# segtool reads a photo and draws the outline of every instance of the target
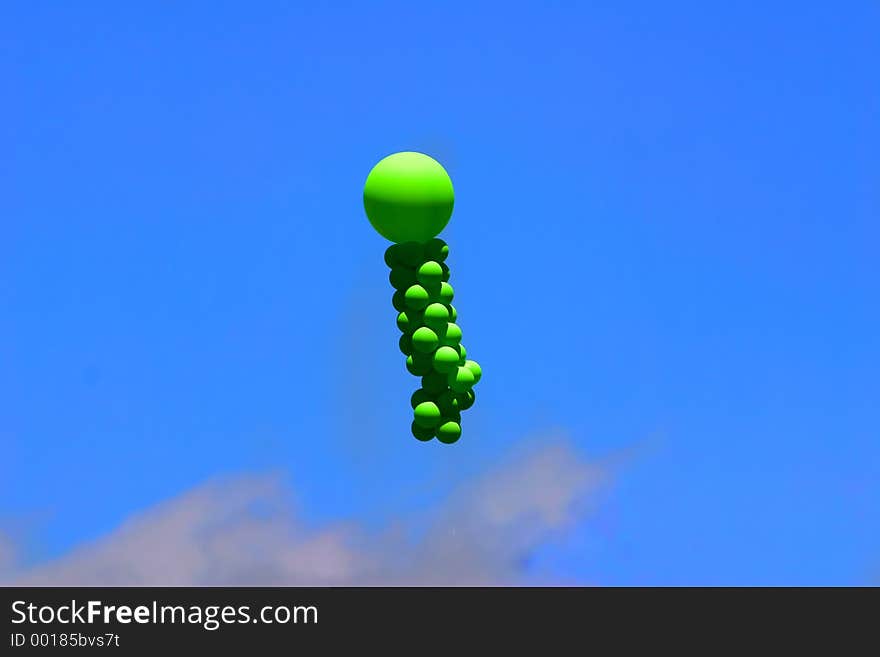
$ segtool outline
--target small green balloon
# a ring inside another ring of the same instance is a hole
[[[474,383],[474,376],[470,369],[464,366],[460,366],[448,375],[448,385],[456,392],[464,392],[472,387]]]
[[[402,353],[407,356],[411,355],[413,352],[413,346],[412,337],[408,334],[403,334],[399,339],[399,348]]]
[[[427,428],[431,428],[436,427],[440,420],[441,416],[440,410],[435,402],[431,401],[426,401],[418,404],[414,410],[414,421],[420,426]]]
[[[455,307],[451,304],[446,304],[448,308],[449,312],[449,321],[454,322],[457,320],[457,311]]]
[[[437,404],[443,416],[449,418],[460,412],[460,403],[457,394],[448,389],[436,397],[435,403]]]
[[[474,385],[478,383],[481,379],[482,371],[480,365],[476,361],[472,360],[467,360],[464,366],[470,370],[474,377]]]
[[[408,309],[405,302],[405,296],[402,291],[398,290],[393,294],[392,299],[392,305],[397,312],[402,312]]]
[[[443,339],[443,344],[451,346],[458,345],[462,338],[462,332],[459,326],[452,322],[447,323],[447,324]]]
[[[422,285],[428,289],[438,286],[441,282],[443,271],[441,265],[433,260],[429,260],[421,265],[418,269],[417,274],[417,279]]]
[[[463,344],[459,343],[458,348],[460,355],[459,365],[464,365],[467,359],[467,350]]]
[[[444,263],[442,263],[442,270],[443,272],[441,277],[441,281],[443,282],[447,282],[450,278],[450,270],[448,266]]]
[[[393,244],[387,248],[384,254],[384,259],[386,264],[390,269],[402,263],[399,252],[399,244]]]
[[[412,326],[412,321],[407,312],[404,311],[399,313],[396,322],[398,327],[401,332],[406,333],[411,332]]]
[[[446,374],[453,372],[457,369],[460,356],[457,350],[450,346],[441,346],[435,352],[433,358],[433,366],[436,371]]]
[[[365,183],[363,197],[365,211],[372,226],[384,237],[393,242],[413,241],[423,243],[440,233],[448,222],[453,211],[454,199],[453,187],[448,175],[439,163],[425,154],[414,152],[399,152],[386,157],[376,164],[370,172]]]
[[[440,286],[439,297],[440,301],[445,304],[449,304],[452,302],[454,295],[454,290],[452,286],[447,282],[441,282]]]
[[[415,352],[407,356],[406,363],[406,367],[409,372],[416,376],[424,376],[433,372],[433,361],[431,355]]]
[[[421,441],[426,442],[432,440],[435,432],[433,428],[429,428],[423,427],[413,421],[411,425],[411,432],[414,437]]]
[[[459,423],[453,420],[449,420],[442,423],[436,430],[436,436],[441,443],[448,444],[454,443],[461,437],[461,427]]]
[[[463,393],[456,394],[456,397],[458,401],[459,409],[462,411],[467,410],[473,406],[475,399],[475,394],[472,390],[468,390]]]
[[[395,254],[398,258],[400,263],[415,270],[425,260],[424,253],[424,247],[420,242],[408,241],[397,245],[398,249]]]
[[[435,332],[426,326],[422,326],[415,331],[412,335],[412,344],[414,349],[423,353],[430,353],[437,347],[439,340]]]
[[[449,313],[447,307],[439,303],[432,303],[427,306],[424,312],[424,324],[433,330],[437,333],[444,330],[448,321]]]
[[[427,401],[433,401],[432,397],[426,390],[419,388],[412,394],[410,402],[411,402],[411,406],[414,410],[420,403]],[[442,413],[442,407],[441,410]]]
[[[415,270],[404,266],[399,266],[392,268],[389,274],[389,281],[394,288],[398,290],[406,290],[412,285],[416,283],[416,274]]]
[[[444,261],[448,255],[449,251],[449,247],[445,241],[439,238],[433,238],[426,243],[424,247],[424,254],[427,259],[440,263]]]
[[[404,294],[406,307],[412,310],[422,310],[429,304],[429,295],[427,290],[420,285],[416,284],[409,287]]]
[[[448,389],[448,380],[447,375],[442,374],[432,370],[432,371],[422,376],[422,388],[431,395],[435,396],[440,394]]]
[[[424,325],[424,318],[421,312],[411,310],[407,310],[398,314],[397,321],[397,325],[401,332],[411,335],[415,330]]]

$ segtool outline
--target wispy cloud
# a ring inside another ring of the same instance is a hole
[[[0,580],[7,577],[14,569],[17,563],[18,551],[16,543],[8,536],[0,533]]]
[[[420,524],[406,518],[393,520],[382,532],[372,533],[355,521],[308,528],[298,521],[288,490],[277,475],[244,476],[210,482],[133,517],[110,534],[59,559],[6,579],[8,583],[31,585],[403,585],[515,584],[524,581],[523,562],[538,546],[582,517],[594,492],[605,479],[604,469],[580,457],[569,445],[560,442],[526,453],[459,487]]]

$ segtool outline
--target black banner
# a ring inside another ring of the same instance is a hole
[[[787,590],[528,588],[1,588],[4,630],[0,653],[13,655],[23,651],[66,650],[111,650],[120,655],[142,650],[237,650],[263,647],[372,648],[401,644],[419,652],[443,642],[474,650],[476,637],[495,646],[536,639],[550,647],[583,644],[585,651],[606,643],[640,645],[645,641],[677,644],[707,633],[726,643],[741,643],[747,637],[804,639],[830,627],[836,613],[839,619],[852,592]],[[846,635],[871,628],[846,612]]]

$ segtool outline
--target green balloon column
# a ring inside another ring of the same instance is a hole
[[[472,388],[481,379],[482,371],[477,362],[467,358],[453,302],[454,290],[449,282],[450,271],[445,262],[449,252],[449,246],[437,236],[449,222],[454,204],[454,194],[451,180],[441,165],[429,156],[414,152],[400,152],[384,158],[371,170],[364,187],[364,206],[369,221],[378,233],[393,243],[385,252],[385,262],[390,268],[389,280],[394,290],[392,303],[397,313],[397,325],[401,332],[399,347],[406,359],[406,369],[413,375],[421,378],[421,387],[413,393],[410,401],[413,410],[412,435],[423,442],[436,438],[443,443],[455,443],[461,435],[461,413],[473,405],[475,398]]]

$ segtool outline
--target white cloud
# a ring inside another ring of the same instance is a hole
[[[356,523],[342,523],[313,528],[302,526],[288,501],[288,492],[276,475],[246,476],[208,483],[137,515],[104,538],[84,546],[54,562],[38,566],[11,579],[12,583],[27,585],[184,585],[402,585],[511,584],[523,581],[523,561],[538,546],[583,515],[582,503],[604,479],[603,469],[582,459],[565,443],[555,443],[520,457],[461,487],[428,516],[426,528],[399,519],[379,534],[371,533]]]

